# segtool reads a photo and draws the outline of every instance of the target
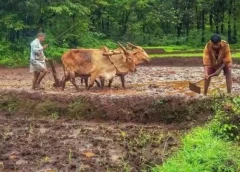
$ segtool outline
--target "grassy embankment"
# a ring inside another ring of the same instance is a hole
[[[159,49],[163,50],[163,53],[153,54],[154,53],[149,53],[150,57],[153,58],[157,58],[178,57],[202,57],[202,52],[203,47],[201,47],[197,48],[184,45],[182,46],[169,46],[149,47],[143,47],[146,49]],[[21,67],[28,66],[29,64],[29,47],[23,47],[24,51],[20,53],[20,52],[9,51],[7,52],[3,51],[0,55],[0,66],[17,67]],[[60,61],[61,59],[61,55],[68,49],[64,48],[54,47],[50,47],[45,51],[45,55],[49,58],[55,59],[56,61]],[[232,49],[233,51],[232,56],[233,54],[233,58],[240,58],[240,50],[236,48],[238,47],[233,47]]]
[[[240,97],[230,98],[225,97],[216,103],[213,103],[212,106],[215,115],[209,123],[202,127],[198,127],[189,132],[182,140],[182,147],[170,158],[162,165],[152,168],[152,172],[219,172],[240,172],[240,117]]]
[[[176,57],[202,57],[203,53],[203,49],[204,47],[195,48],[183,45],[184,46],[169,46],[151,47],[143,47],[146,49],[161,49],[165,52],[158,54],[150,54],[150,57],[153,58],[159,58]],[[235,58],[240,58],[240,51],[237,47],[233,47],[232,49],[231,47],[232,53],[232,57]]]

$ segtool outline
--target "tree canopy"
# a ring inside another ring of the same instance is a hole
[[[236,0],[211,0],[207,1],[199,0],[20,0],[0,0],[0,25],[1,47],[7,47],[16,51],[23,49],[21,44],[28,44],[39,31],[45,32],[50,43],[60,47],[70,48],[77,47],[95,47],[101,44],[110,44],[117,41],[129,41],[137,44],[153,46],[160,45],[180,44],[203,45],[209,38],[212,33],[218,33],[231,43],[238,43],[238,37],[240,19],[237,17],[240,13],[240,1]]]

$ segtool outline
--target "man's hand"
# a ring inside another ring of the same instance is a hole
[[[221,72],[221,68],[217,70],[212,74],[208,76],[208,79],[214,76],[219,76],[219,75]]]
[[[222,69],[221,68],[217,70],[216,71],[214,74],[214,76],[219,76],[221,72]]]
[[[48,44],[47,44],[43,46],[43,49],[46,49],[48,46]]]
[[[46,56],[45,59],[46,61],[50,61],[49,60]]]

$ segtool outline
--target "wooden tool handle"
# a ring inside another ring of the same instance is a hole
[[[54,64],[53,65],[53,61],[54,60],[50,59],[48,61],[52,70],[53,77],[56,85],[59,86],[60,84],[60,82],[57,76],[56,70]]]
[[[194,83],[195,84],[199,83],[204,80],[206,79],[202,79]]]

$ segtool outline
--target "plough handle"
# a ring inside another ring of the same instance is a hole
[[[52,74],[54,79],[55,85],[57,87],[61,86],[60,85],[60,82],[57,76],[56,70],[52,59],[49,59],[48,61],[52,70]]]

